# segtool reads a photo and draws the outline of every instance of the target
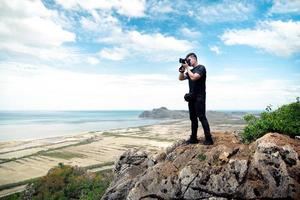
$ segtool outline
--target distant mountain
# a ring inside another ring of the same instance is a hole
[[[139,116],[141,118],[147,118],[160,119],[164,118],[177,119],[188,118],[189,114],[189,112],[184,110],[169,110],[165,107],[161,107],[161,108],[154,109],[151,111],[146,111],[142,112]]]
[[[139,116],[141,118],[162,119],[166,118],[171,119],[184,119],[188,120],[189,118],[189,111],[187,110],[170,110],[165,107],[161,107],[159,108],[155,108],[151,111],[146,111],[142,112]],[[212,110],[206,112],[206,115],[209,121],[209,122],[216,123],[228,123],[243,124],[245,123],[243,119],[242,118],[247,112],[238,111],[234,112],[210,111]]]

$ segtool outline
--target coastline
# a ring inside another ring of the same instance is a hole
[[[86,133],[92,131],[98,132],[101,131],[108,131],[112,129],[119,129],[131,127],[136,126],[150,125],[159,123],[166,120],[152,119],[137,119],[134,120],[124,120],[120,122],[117,120],[111,120],[96,122],[88,122],[68,123],[64,123],[60,122],[56,123],[39,123],[17,124],[0,124],[0,142],[15,141],[23,141],[43,139],[57,137],[65,136],[69,136]]]
[[[120,130],[118,129],[134,128],[138,127],[149,126],[157,124],[166,123],[176,121],[178,121],[178,119],[163,119],[161,120],[157,120],[148,124],[142,125],[130,126],[113,128],[109,128],[101,130],[89,131],[79,131],[70,133],[60,134],[62,135],[47,136],[39,138],[29,137],[25,139],[10,139],[4,140],[6,139],[0,139],[0,148],[1,150],[1,145],[2,143],[11,142],[26,142],[38,140],[51,140],[56,138],[60,138],[73,137],[77,135],[83,135],[93,133],[98,133],[102,132]]]
[[[45,175],[50,168],[57,165],[60,161],[66,164],[77,165],[85,167],[113,162],[122,152],[129,148],[148,146],[152,150],[167,146],[172,143],[162,139],[153,137],[145,132],[146,129],[151,129],[156,126],[169,126],[170,124],[178,122],[178,120],[169,120],[169,122],[163,121],[156,124],[130,127],[126,128],[121,128],[111,129],[104,131],[91,131],[79,134],[70,135],[45,138],[41,139],[10,141],[0,141],[0,186],[2,185],[9,184]],[[83,152],[87,149],[90,149],[90,152]],[[123,138],[120,140],[116,141],[116,138]],[[24,173],[24,171],[29,171],[32,173]],[[96,155],[98,151],[99,156]],[[35,167],[39,165],[42,167]],[[35,163],[35,166],[31,165]]]
[[[156,124],[139,126],[124,128],[111,129],[106,131],[90,131],[85,133],[67,136],[53,137],[34,140],[0,142],[0,187],[0,191],[13,184],[19,187],[18,183],[45,175],[48,170],[59,163],[71,165],[77,165],[95,171],[110,168],[114,165],[114,161],[125,151],[130,148],[139,148],[146,151],[157,152],[173,144],[175,141],[185,139],[189,136],[190,128],[190,120],[171,120],[167,122],[163,121]],[[232,131],[240,129],[244,126],[240,124],[229,124],[223,123],[215,124],[212,121],[212,131]],[[198,133],[198,137],[203,137],[203,133],[200,126]]]

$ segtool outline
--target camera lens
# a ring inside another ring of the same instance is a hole
[[[179,63],[185,64],[186,62],[186,60],[182,58],[179,58]]]

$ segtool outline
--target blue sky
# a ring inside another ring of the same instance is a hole
[[[171,109],[187,109],[187,104],[182,97],[188,90],[188,82],[178,80],[178,58],[183,57],[190,52],[195,52],[198,56],[199,63],[205,65],[207,70],[207,110],[260,110],[271,104],[274,108],[293,101],[300,95],[300,0],[274,1],[270,0],[252,1],[225,0],[221,1],[121,0],[54,0],[34,1],[2,0],[0,7],[0,110],[142,110],[165,106]]]

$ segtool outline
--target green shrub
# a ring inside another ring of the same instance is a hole
[[[1,200],[19,200],[20,198],[20,193],[15,193],[4,197],[0,197]]]
[[[47,175],[39,179],[32,184],[32,191],[33,191],[30,195],[30,199],[37,200],[41,199],[54,200],[61,200],[80,199],[85,200],[100,199],[109,185],[112,180],[113,174],[112,170],[103,171],[95,173],[89,172],[82,168],[69,166],[60,163],[57,167],[50,169]],[[25,198],[26,196],[24,192]]]
[[[244,115],[244,119],[248,124],[245,128],[242,134],[242,138],[244,142],[249,143],[257,139],[265,134],[269,132],[276,132],[288,135],[291,137],[295,137],[295,136],[300,134],[300,102],[296,102],[290,104],[281,106],[277,110],[273,111],[271,110],[271,106],[268,106],[264,112],[262,112],[259,118],[251,114]]]

